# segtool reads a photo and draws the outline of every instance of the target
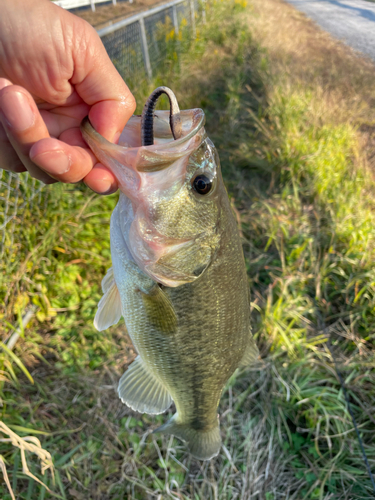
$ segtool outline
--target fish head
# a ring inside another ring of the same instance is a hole
[[[118,181],[121,193],[119,204],[131,205],[131,215],[120,221],[122,235],[133,259],[144,272],[158,283],[170,287],[175,287],[192,282],[200,277],[210,264],[219,246],[220,238],[220,213],[221,201],[226,194],[220,171],[220,163],[216,149],[204,130],[204,112],[199,109],[181,111],[182,135],[177,141],[173,138],[168,120],[169,112],[158,111],[155,115],[155,140],[152,146],[141,146],[140,141],[140,117],[133,116],[122,133],[117,145],[110,143],[96,132],[88,120],[84,121],[81,128],[84,138],[98,159],[113,172]]]

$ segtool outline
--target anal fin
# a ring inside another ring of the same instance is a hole
[[[121,378],[118,387],[118,394],[123,403],[132,409],[141,413],[156,414],[162,413],[168,409],[172,402],[172,398],[161,382],[152,375],[145,366],[140,356],[138,356]]]

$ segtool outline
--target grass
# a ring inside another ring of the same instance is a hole
[[[210,4],[206,25],[199,27],[197,41],[179,41],[180,63],[176,64],[172,45],[170,61],[151,85],[138,87],[139,110],[150,89],[163,82],[176,90],[182,108],[201,106],[206,111],[208,133],[219,149],[225,181],[240,223],[251,290],[254,332],[264,363],[236,373],[228,384],[220,404],[221,426],[224,446],[220,456],[208,463],[191,460],[180,441],[150,435],[150,431],[169,417],[138,415],[119,403],[115,391],[117,381],[134,354],[123,324],[99,335],[92,326],[102,277],[109,264],[108,219],[118,197],[99,197],[78,186],[53,186],[47,216],[40,211],[27,212],[16,236],[17,247],[5,256],[0,288],[4,303],[4,342],[30,302],[38,306],[39,315],[24,331],[14,351],[33,379],[33,385],[6,353],[1,356],[3,381],[1,419],[20,435],[36,435],[53,457],[55,477],[43,476],[30,455],[30,471],[47,484],[58,498],[75,499],[257,499],[261,500],[370,499],[373,493],[328,344],[328,338],[343,375],[370,465],[375,470],[374,423],[374,389],[375,273],[373,269],[375,232],[374,191],[374,69],[371,63],[330,38],[292,8],[278,0],[253,0],[249,3],[227,0]],[[12,487],[20,499],[53,498],[48,492],[22,474],[19,453],[7,443],[0,443],[0,453],[4,458]],[[4,500],[11,499],[4,484],[0,489]]]

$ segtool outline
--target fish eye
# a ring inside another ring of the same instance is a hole
[[[202,195],[208,194],[211,190],[213,184],[212,180],[205,175],[203,174],[202,174],[195,177],[192,183],[192,185],[196,192]]]

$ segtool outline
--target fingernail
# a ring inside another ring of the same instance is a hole
[[[101,183],[101,189],[100,194],[105,194],[109,193],[112,188],[112,182],[108,180],[103,180]]]
[[[64,151],[60,150],[56,150],[40,154],[36,156],[31,158],[33,162],[37,164],[41,168],[48,173],[52,175],[60,175],[64,174],[69,171],[71,164],[70,158],[66,155]]]
[[[100,193],[98,194],[105,195],[109,195],[115,193],[117,190],[118,189],[116,185],[114,185],[111,183],[110,182],[108,188],[104,190]]]
[[[35,116],[28,99],[22,92],[8,92],[3,95],[0,102],[0,109],[7,123],[7,125],[17,131],[23,131],[31,127],[35,121]]]

